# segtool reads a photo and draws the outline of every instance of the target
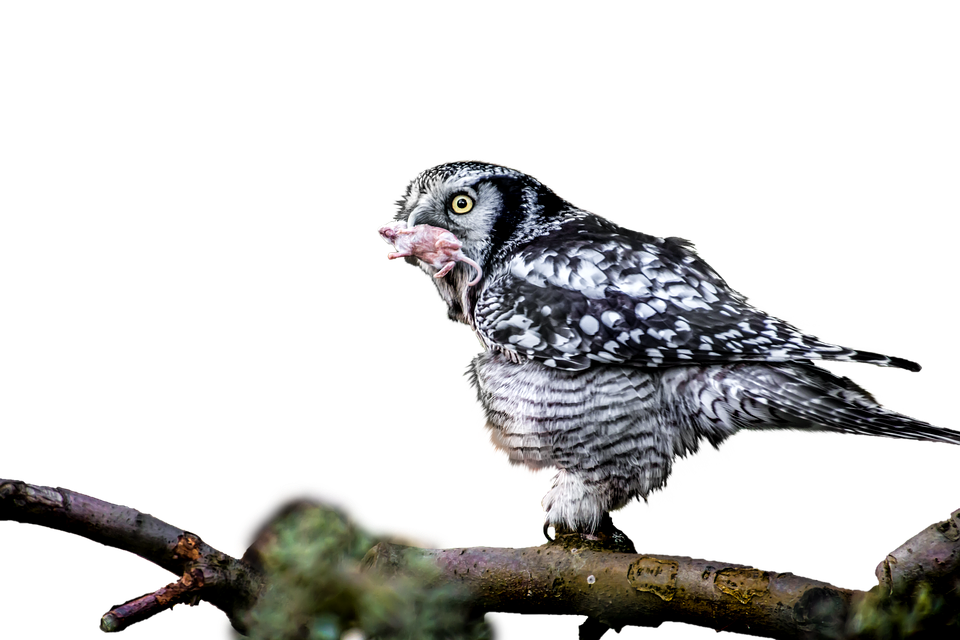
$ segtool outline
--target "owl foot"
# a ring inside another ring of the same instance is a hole
[[[550,543],[573,548],[586,548],[601,551],[612,551],[626,553],[636,553],[635,547],[631,540],[620,530],[615,527],[609,514],[605,512],[598,527],[592,532],[587,532],[570,529],[561,524],[553,524],[545,523],[543,531]],[[552,540],[547,532],[549,525],[554,527],[556,537]]]

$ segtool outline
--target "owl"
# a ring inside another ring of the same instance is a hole
[[[818,360],[854,361],[918,371],[920,366],[908,360],[829,344],[749,305],[683,239],[655,237],[625,228],[567,202],[534,178],[504,166],[462,161],[427,169],[409,184],[394,222],[380,233],[399,250],[391,257],[402,257],[429,274],[452,319],[470,326],[485,348],[469,365],[469,378],[484,409],[493,442],[514,462],[535,469],[549,466],[558,470],[542,503],[546,513],[544,526],[594,539],[614,530],[608,513],[665,485],[675,458],[696,452],[703,440],[716,447],[740,429],[790,429],[872,435],[960,444],[960,434],[885,409],[864,389],[815,365]]]

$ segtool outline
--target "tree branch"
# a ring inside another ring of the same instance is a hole
[[[434,584],[463,586],[475,611],[532,614],[574,614],[591,618],[581,629],[581,637],[599,638],[607,626],[618,630],[626,625],[657,626],[667,620],[770,638],[851,638],[889,624],[890,610],[915,625],[927,620],[954,620],[960,607],[960,510],[948,520],[930,526],[889,555],[877,569],[879,585],[869,592],[842,589],[816,580],[727,563],[679,557],[612,552],[594,548],[574,534],[563,536],[545,546],[519,549],[475,548],[436,550],[381,543],[368,552],[363,567],[388,574],[405,573],[425,560],[441,569]],[[237,630],[245,630],[245,617],[264,589],[266,579],[256,562],[260,550],[272,537],[268,526],[241,561],[205,545],[198,537],[131,508],[115,505],[70,491],[0,480],[0,520],[14,520],[70,532],[138,555],[182,577],[177,582],[112,609],[102,619],[103,630],[116,631],[180,603],[207,600],[225,612]],[[891,603],[908,602],[931,589],[938,595],[931,611],[918,618],[913,609],[896,609]]]
[[[607,552],[554,543],[540,547],[519,549],[477,548],[443,550],[410,548],[383,542],[368,554],[367,564],[385,571],[396,571],[415,558],[428,558],[441,568],[444,581],[460,583],[476,598],[476,606],[483,610],[527,614],[584,614],[616,630],[628,625],[656,627],[665,621],[682,622],[699,626],[771,638],[832,637],[831,632],[842,628],[857,592],[790,574],[780,574],[737,565],[680,557]]]
[[[195,535],[131,508],[106,502],[66,489],[37,486],[18,481],[0,479],[0,519],[38,525],[75,534],[105,545],[133,553],[182,577],[177,582],[113,608],[101,618],[101,630],[115,632],[183,602],[194,604],[200,599],[206,600],[223,611],[237,630],[244,630],[243,614],[253,605],[263,585],[263,575],[253,567],[212,548]]]

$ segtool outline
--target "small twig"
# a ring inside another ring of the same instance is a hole
[[[152,593],[139,597],[121,605],[116,605],[101,618],[100,629],[106,632],[115,632],[120,631],[135,623],[146,619],[160,612],[172,608],[175,604],[186,603],[192,605],[197,604],[200,593],[204,585],[203,572],[199,569],[194,569],[184,574],[179,581],[170,584]]]

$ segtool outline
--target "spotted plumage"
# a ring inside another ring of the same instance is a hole
[[[695,253],[691,244],[678,238],[658,238],[624,228],[566,202],[534,178],[504,167],[471,162],[441,165],[425,171],[409,185],[396,219],[410,226],[428,225],[451,231],[462,244],[461,252],[479,265],[482,276],[476,283],[468,266],[459,264],[446,277],[433,279],[452,319],[471,325],[487,350],[472,361],[469,372],[486,412],[493,440],[514,462],[536,468],[550,465],[559,471],[544,501],[548,523],[588,533],[596,530],[605,514],[664,485],[675,457],[695,452],[703,439],[715,446],[739,429],[796,428],[960,443],[960,434],[886,410],[853,383],[814,366],[815,360],[845,360],[919,370],[911,361],[829,344],[751,306]],[[414,256],[406,259],[437,276],[437,267]]]

